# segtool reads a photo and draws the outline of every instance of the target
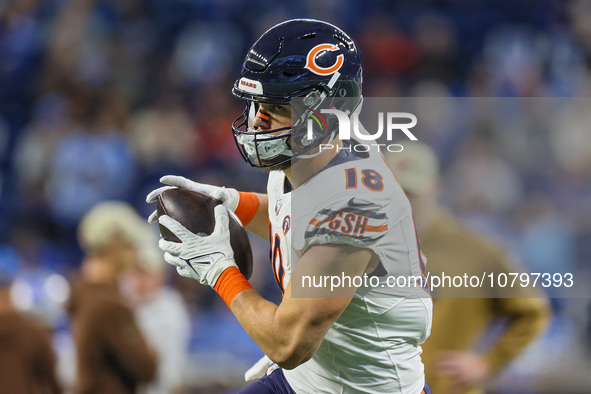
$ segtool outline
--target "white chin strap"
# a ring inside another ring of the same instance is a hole
[[[258,131],[248,128],[248,132],[253,134],[242,134],[237,137],[238,142],[243,145],[248,155],[254,158],[258,158],[264,160],[270,160],[282,155],[291,157],[293,153],[287,144],[285,138],[277,138],[275,137],[287,135],[291,130],[286,130],[278,135],[272,135],[266,136],[262,135],[258,135],[255,140],[255,134]]]

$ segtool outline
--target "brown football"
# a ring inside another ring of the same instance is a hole
[[[211,234],[215,226],[214,208],[222,202],[204,194],[188,190],[175,188],[166,190],[158,196],[157,209],[158,217],[165,214],[176,220],[193,233]],[[234,252],[235,261],[242,274],[249,280],[252,273],[253,261],[251,247],[248,236],[245,230],[232,214],[229,214],[230,243]],[[164,226],[159,225],[160,235],[166,240],[174,242],[181,242],[178,238]]]

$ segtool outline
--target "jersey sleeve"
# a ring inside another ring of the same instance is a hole
[[[351,197],[342,201],[320,208],[314,212],[306,226],[304,237],[304,243],[306,249],[313,245],[326,244],[348,245],[360,248],[371,248],[384,237],[388,229],[388,217],[385,206],[367,198],[361,197]]]

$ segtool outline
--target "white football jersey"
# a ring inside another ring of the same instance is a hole
[[[328,332],[313,358],[292,370],[284,370],[285,378],[297,393],[421,393],[425,383],[420,344],[430,335],[432,316],[432,301],[428,290],[419,285],[393,289],[386,284],[387,277],[421,278],[424,267],[409,202],[391,171],[379,153],[361,155],[343,150],[321,171],[295,190],[289,191],[284,173],[280,171],[271,171],[268,182],[269,214],[271,226],[271,260],[276,280],[282,291],[286,288],[292,272],[298,260],[310,246],[318,244],[342,244],[371,249],[381,262],[372,275],[377,277],[373,286],[360,287],[348,306]],[[292,296],[297,295],[295,282],[292,286]]]

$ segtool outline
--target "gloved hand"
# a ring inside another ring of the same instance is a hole
[[[214,210],[215,218],[215,227],[211,235],[202,236],[192,233],[177,221],[166,215],[162,215],[158,219],[159,223],[167,228],[182,241],[181,243],[168,241],[160,238],[159,247],[165,252],[164,257],[166,262],[177,267],[177,272],[182,276],[194,279],[205,285],[214,286],[223,271],[232,266],[236,267],[233,250],[230,244],[229,220],[227,209],[222,205],[217,205]]]
[[[266,374],[267,370],[274,362],[265,355],[261,359],[256,362],[245,374],[245,381],[248,382],[253,381],[262,377]]]
[[[174,188],[178,188],[185,189],[205,194],[213,198],[220,200],[222,204],[232,211],[235,211],[239,204],[240,196],[237,189],[221,187],[205,184],[195,182],[180,176],[168,175],[160,178],[160,182],[170,186],[165,186],[154,190],[147,195],[146,199],[147,203],[152,203],[156,201],[158,197],[163,191]],[[148,221],[151,223],[155,222],[157,218],[157,214],[155,210],[149,217]]]

